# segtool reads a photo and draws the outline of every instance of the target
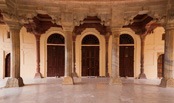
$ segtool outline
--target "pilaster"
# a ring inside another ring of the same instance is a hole
[[[119,39],[120,29],[119,29],[115,28],[117,29],[112,29],[112,68],[111,69],[112,73],[111,71],[110,84],[113,85],[122,85],[122,82],[119,75]]]

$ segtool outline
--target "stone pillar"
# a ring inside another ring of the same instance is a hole
[[[166,28],[165,41],[165,47],[164,62],[164,77],[161,81],[161,82],[160,86],[163,87],[174,87],[174,23],[170,23],[172,24],[168,24]]]
[[[35,78],[42,78],[42,76],[40,72],[40,36],[42,35],[35,35],[36,41],[36,71],[34,79]]]
[[[11,77],[13,77],[8,79],[5,87],[19,87],[24,86],[23,80],[20,76],[20,31],[21,27],[19,25],[15,25],[11,26],[12,25],[10,25],[9,29],[10,27],[11,37],[12,50],[11,57]]]
[[[146,34],[141,34],[143,35],[140,35],[141,44],[141,48],[140,61],[140,73],[138,78],[141,79],[146,79],[146,76],[144,72],[144,52],[145,44],[145,40]]]
[[[73,64],[72,60],[73,61],[72,55],[73,57],[72,53],[73,55],[73,45],[72,36],[72,32],[70,31],[66,31],[65,44],[65,76],[63,82],[63,84],[67,84],[71,85],[75,83],[74,82],[72,76],[72,64],[73,66],[72,62]]]
[[[110,84],[113,85],[122,85],[122,82],[119,75],[119,36],[120,32],[119,29],[113,29],[112,32],[112,65],[111,69],[112,73],[111,71],[110,82]]]

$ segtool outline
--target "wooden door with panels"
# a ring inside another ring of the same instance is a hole
[[[57,77],[64,76],[65,62],[65,52],[64,41],[64,37],[62,35],[58,34],[53,34],[48,38],[47,43],[47,77],[52,77],[59,76]]]
[[[134,77],[134,41],[132,37],[130,35],[126,34],[122,34],[121,36],[120,34],[120,41],[119,56],[119,71],[120,77]]]
[[[89,35],[85,36],[82,42],[82,76],[99,76],[99,42],[98,38],[93,35]]]

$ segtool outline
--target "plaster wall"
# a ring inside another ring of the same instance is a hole
[[[36,43],[34,35],[25,31],[27,30],[23,27],[21,30],[20,35],[20,46],[21,52],[20,50],[21,56],[20,54],[21,61],[20,59],[21,64],[20,62],[21,72],[20,70],[21,74],[21,77],[25,79],[34,78],[34,77],[36,70]]]
[[[9,53],[11,52],[11,39],[9,38],[7,38],[7,33],[9,32],[9,28],[5,25],[0,25],[0,77],[2,80],[5,76],[5,56]]]
[[[164,40],[162,40],[162,36],[164,33],[164,29],[161,27],[156,28],[154,31],[155,32],[146,36],[145,45],[145,55],[144,59],[145,58],[144,65],[145,67],[144,66],[146,76],[149,78],[157,78],[157,60],[160,54],[164,54]]]
[[[154,30],[154,33],[147,35],[145,42],[145,73],[148,79],[149,78],[157,78],[157,60],[159,55],[164,53],[164,40],[162,40],[162,34],[164,33],[164,29],[161,27],[159,27]],[[20,33],[21,53],[21,77],[25,79],[31,78],[35,78],[34,77],[36,69],[36,44],[34,35],[26,32],[26,30],[23,26]],[[106,60],[105,56],[106,50],[105,41],[104,36],[100,35],[95,29],[86,29],[82,34],[77,36],[76,41],[76,71],[79,76],[81,76],[81,64],[80,60],[81,56],[80,52],[81,42],[80,42],[83,38],[85,36],[88,34],[93,34],[98,37],[98,38],[100,42],[100,76],[105,76],[105,70],[106,64],[105,66]],[[41,59],[40,64],[41,73],[43,77],[47,77],[47,39],[50,35],[54,33],[58,33],[64,36],[64,38],[66,34],[62,29],[58,28],[50,28],[46,33],[41,36],[40,43],[40,54],[41,52],[40,61]],[[1,26],[0,29],[0,78],[4,78],[5,68],[5,57],[7,54],[11,52],[11,39],[7,39],[7,31],[9,31],[8,27],[6,26]],[[134,40],[135,44],[134,45],[134,77],[137,78],[140,72],[140,41],[139,36],[135,34],[132,30],[123,28],[125,29],[121,29],[120,35],[123,34],[128,34],[132,36]],[[109,52],[108,57],[108,63],[109,73],[111,73],[111,44],[112,42],[111,35],[109,39],[109,43],[108,52]]]

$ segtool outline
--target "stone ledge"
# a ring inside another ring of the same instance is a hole
[[[23,80],[20,76],[19,78],[10,78],[7,80],[5,88],[17,87],[21,87],[24,86]]]
[[[163,78],[161,81],[160,85],[158,86],[163,87],[169,87],[174,88],[174,79],[167,79]]]
[[[66,85],[73,85],[74,83],[73,78],[69,76],[63,78],[63,83],[61,84]]]

